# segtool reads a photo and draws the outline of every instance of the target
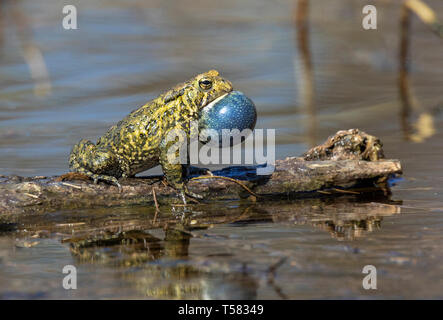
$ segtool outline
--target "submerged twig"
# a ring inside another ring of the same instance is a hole
[[[155,189],[153,186],[152,191],[153,199],[154,201],[156,210],[155,213],[153,220],[153,223],[156,223],[157,215],[158,217],[159,207],[156,195]]]

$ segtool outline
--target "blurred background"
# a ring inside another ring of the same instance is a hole
[[[156,1],[121,1],[104,0],[88,3],[73,0],[68,3],[77,7],[78,30],[66,30],[62,28],[63,8],[66,3],[48,0],[30,1],[6,1],[1,1],[0,86],[0,169],[1,174],[40,175],[60,174],[67,171],[67,158],[73,144],[84,137],[95,141],[111,126],[130,112],[175,84],[212,68],[217,69],[255,102],[258,109],[258,128],[276,128],[277,158],[299,154],[340,129],[359,128],[380,137],[385,143],[389,157],[400,157],[405,135],[401,117],[402,107],[398,86],[401,2],[397,1],[377,1],[378,15],[378,30],[362,29],[362,8],[367,2],[354,0],[310,1],[307,11],[306,47],[311,70],[306,71],[306,53],[300,40],[301,34],[296,21],[297,1],[280,0],[266,1],[224,1],[222,6],[213,2],[190,0],[172,2]],[[413,16],[410,37],[410,74],[417,112],[409,117],[411,134],[420,135],[414,140],[423,143],[438,132],[439,111],[442,106],[443,70],[443,42],[420,21]],[[414,124],[424,111],[431,116],[422,119],[429,132],[416,132]],[[426,1],[438,12],[443,12],[442,1]]]
[[[0,6],[0,175],[57,175],[68,171],[68,157],[71,147],[83,137],[95,141],[112,125],[129,113],[172,86],[208,69],[216,69],[255,102],[258,112],[257,128],[276,128],[276,159],[299,155],[341,129],[358,128],[383,140],[386,157],[400,159],[404,168],[404,179],[393,191],[393,199],[401,202],[401,206],[392,205],[390,213],[405,213],[401,217],[385,221],[383,233],[369,236],[358,244],[370,263],[384,264],[390,287],[383,293],[388,297],[415,295],[441,297],[441,269],[443,258],[440,247],[442,230],[443,156],[443,41],[413,13],[406,21],[401,1],[377,0],[370,3],[377,7],[378,30],[363,30],[362,25],[364,0],[241,0],[207,1],[113,0],[79,1],[31,0],[1,0]],[[242,230],[242,236],[251,241],[249,249],[238,244],[235,250],[254,261],[259,255],[254,246],[264,232],[270,239],[264,246],[289,252],[294,249],[294,233],[304,241],[300,254],[281,276],[291,279],[303,272],[299,288],[282,285],[287,297],[327,297],[354,297],[356,293],[364,294],[357,284],[337,292],[335,282],[325,289],[325,277],[335,273],[336,281],[349,281],[344,265],[353,268],[351,279],[360,279],[360,262],[354,259],[348,246],[342,247],[318,230],[274,225]],[[38,265],[35,270],[55,262],[55,255],[67,251],[50,241],[40,249],[49,259],[38,262],[27,256],[22,266],[32,261]],[[78,30],[64,30],[62,8],[67,4],[77,6]],[[217,244],[196,239],[194,252],[211,252]],[[439,18],[443,19],[443,1],[425,0]],[[102,292],[94,290],[108,283],[106,275],[93,284],[90,295],[103,297]],[[257,297],[282,298],[277,291],[266,287]],[[249,279],[233,280],[235,293],[242,280],[250,290]],[[230,235],[234,228],[220,227],[217,232]],[[0,276],[4,280],[16,275],[12,269]],[[347,207],[342,212],[355,213],[355,208]],[[268,262],[270,249],[262,258]],[[352,257],[345,261],[339,259],[348,254]],[[400,27],[409,25],[408,33]],[[257,295],[255,282],[252,297]],[[111,286],[109,296],[115,294]],[[398,278],[406,281],[399,285]]]

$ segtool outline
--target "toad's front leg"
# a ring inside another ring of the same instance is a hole
[[[180,162],[180,155],[179,148],[175,149],[174,145],[175,141],[168,142],[163,142],[160,149],[160,155],[159,160],[164,174],[168,183],[175,189],[179,192],[182,200],[185,205],[187,203],[186,196],[198,199],[203,199],[203,196],[199,195],[188,190],[185,181],[187,177],[188,168],[187,159],[183,159]]]

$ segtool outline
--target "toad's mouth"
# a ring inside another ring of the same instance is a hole
[[[211,109],[217,102],[221,100],[229,94],[231,92],[228,92],[224,94],[215,99],[208,103],[204,104],[203,105],[204,110],[207,111]]]

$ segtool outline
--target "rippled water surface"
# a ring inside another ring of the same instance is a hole
[[[401,118],[403,105],[397,85],[400,1],[375,1],[378,11],[378,30],[364,31],[361,26],[361,0],[310,1],[309,40],[314,89],[312,96],[294,21],[295,2],[279,0],[267,1],[194,1],[69,1],[78,8],[78,30],[64,30],[61,25],[63,2],[51,0],[1,2],[0,65],[0,173],[7,175],[57,175],[68,171],[67,158],[72,145],[82,138],[94,140],[125,115],[171,86],[209,69],[217,69],[255,102],[258,112],[257,128],[276,128],[276,158],[299,154],[341,129],[359,128],[382,139],[386,157],[401,160],[404,171],[403,180],[393,187],[391,197],[355,198],[351,195],[337,199],[263,203],[223,202],[196,208],[192,217],[198,226],[189,234],[155,229],[148,235],[142,232],[144,223],[153,219],[156,211],[151,207],[121,208],[59,212],[26,219],[18,233],[0,232],[0,298],[243,298],[247,299],[344,298],[443,298],[443,116],[443,42],[416,18],[412,19],[411,33],[410,72],[413,106],[408,119]],[[107,227],[113,231],[137,229],[127,245],[106,245],[101,247],[73,246],[64,240]],[[366,265],[377,266],[379,289],[367,291],[362,288],[362,268]],[[72,264],[78,268],[78,289],[69,291],[62,288],[63,266]],[[428,4],[443,18],[443,2],[428,0]],[[170,217],[170,207],[161,209],[160,219]]]

